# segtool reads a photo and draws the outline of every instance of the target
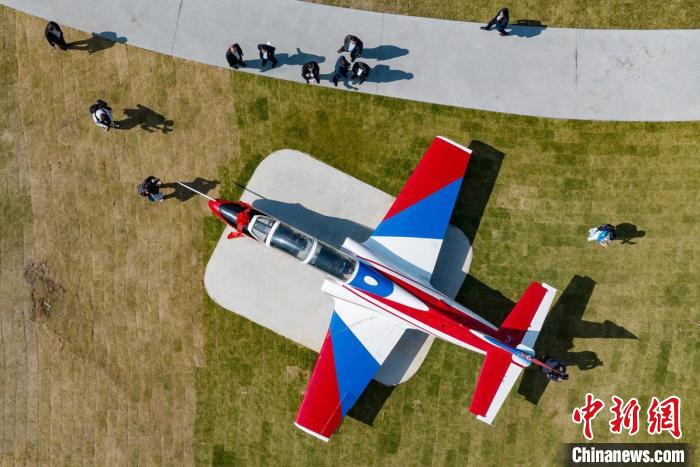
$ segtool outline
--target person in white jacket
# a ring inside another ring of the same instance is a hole
[[[111,128],[119,128],[119,125],[113,120],[112,111],[111,107],[104,101],[100,100],[96,100],[98,101],[90,107],[90,112],[94,121],[96,125],[106,130],[107,132]]]

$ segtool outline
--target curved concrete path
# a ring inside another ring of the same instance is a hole
[[[228,44],[239,41],[249,62],[257,62],[256,44],[269,41],[276,47],[282,66],[264,73],[268,76],[301,82],[300,65],[311,58],[320,62],[325,86],[338,56],[336,52],[347,32],[364,39],[366,62],[374,68],[370,78],[358,91],[433,103],[524,115],[573,119],[637,121],[675,121],[700,120],[700,30],[588,30],[516,27],[510,37],[500,37],[496,31],[482,32],[478,24],[351,10],[291,0],[121,0],[117,2],[90,0],[0,0],[1,4],[86,31],[125,36],[129,44],[164,53],[217,66],[227,66],[224,55]]]

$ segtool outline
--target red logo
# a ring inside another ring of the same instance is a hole
[[[681,399],[677,396],[671,396],[661,401],[655,395],[651,400],[647,411],[648,433],[654,435],[667,432],[677,439],[682,438],[681,423]],[[614,394],[611,398],[612,404],[609,410],[614,417],[608,422],[610,432],[614,434],[621,434],[625,429],[631,437],[638,433],[640,428],[639,419],[641,408],[638,398],[632,398],[626,402]],[[583,425],[582,429],[584,437],[589,440],[593,439],[592,421],[601,410],[605,407],[605,403],[590,393],[586,393],[584,406],[573,408],[572,419],[574,423]]]
[[[648,419],[648,434],[659,434],[665,431],[669,432],[676,440],[682,437],[681,427],[680,412],[681,402],[680,398],[676,396],[671,396],[661,401],[656,396],[653,396],[647,413]]]
[[[613,395],[612,398],[613,404],[610,408],[610,412],[613,412],[614,417],[609,423],[611,433],[618,434],[622,433],[622,429],[628,430],[629,435],[632,436],[636,434],[639,430],[639,420],[640,404],[636,398],[631,398],[623,407],[623,400],[617,396]]]
[[[572,419],[575,423],[579,424],[583,423],[583,433],[587,440],[593,440],[593,434],[591,424],[591,422],[599,412],[603,409],[605,405],[603,401],[594,397],[591,393],[586,393],[586,401],[584,406],[575,408],[572,414]]]

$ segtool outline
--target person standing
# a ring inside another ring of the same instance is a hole
[[[351,77],[353,79],[359,79],[358,85],[363,84],[369,76],[370,72],[370,67],[366,63],[362,62],[356,62],[351,69],[353,73]]]
[[[589,229],[588,241],[595,241],[604,247],[608,247],[616,237],[615,227],[610,224],[602,224],[601,226]]]
[[[107,131],[111,128],[119,128],[119,125],[113,120],[111,107],[104,101],[98,99],[95,104],[92,105],[89,110],[96,125]]]
[[[495,17],[488,22],[486,26],[481,27],[482,30],[488,30],[495,25],[501,36],[505,36],[509,34],[504,30],[508,26],[509,20],[509,11],[507,7],[504,7],[499,10]]]
[[[336,69],[335,73],[332,77],[332,81],[337,88],[339,78],[341,77],[345,78],[348,73],[350,68],[350,64],[344,56],[341,56],[336,65]]]
[[[45,32],[45,37],[51,47],[54,48],[57,44],[60,50],[66,50],[71,47],[65,42],[63,33],[59,25],[55,21],[51,21],[46,25]]]
[[[227,50],[226,54],[226,58],[228,63],[231,68],[237,69],[239,65],[245,67],[247,66],[243,59],[243,53],[241,48],[238,43],[233,43]]]
[[[274,55],[275,53],[275,48],[270,45],[270,41],[265,44],[258,44],[259,55],[262,62],[261,65],[261,69],[264,68],[268,61],[269,60],[272,64],[273,69],[277,64],[277,60]]]
[[[147,198],[151,202],[160,202],[164,200],[164,195],[160,191],[160,187],[163,185],[160,179],[156,177],[151,175],[144,180],[142,184],[138,185],[137,190],[139,195]]]
[[[351,61],[354,62],[361,54],[363,50],[363,42],[357,37],[353,35],[347,35],[344,40],[343,46],[338,49],[338,53],[349,52],[351,57]]]
[[[305,80],[307,84],[310,83],[310,80],[313,79],[320,85],[320,76],[319,78],[320,71],[319,64],[314,61],[309,61],[303,65],[302,70],[302,76]]]

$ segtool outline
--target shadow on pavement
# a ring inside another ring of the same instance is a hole
[[[285,53],[279,54],[277,56],[280,65],[302,65],[310,61],[314,61],[320,64],[325,62],[325,56],[322,56],[309,53],[304,53],[298,47],[295,54],[291,56]]]
[[[397,46],[391,45],[381,45],[376,47],[370,48],[364,48],[361,55],[361,58],[371,59],[375,59],[380,61],[387,60],[407,55],[409,52],[409,50]]]
[[[513,23],[507,28],[508,35],[527,38],[537,36],[548,27],[537,20],[524,19],[520,19]]]
[[[91,37],[84,39],[68,43],[68,47],[72,50],[81,51],[86,51],[90,54],[112,47],[116,43],[118,42],[123,44],[127,42],[127,37],[119,37],[115,32],[107,31],[100,33],[92,33]]]
[[[392,70],[388,65],[376,65],[371,70],[367,82],[375,82],[377,83],[390,82],[402,80],[410,80],[415,76],[411,73],[396,69]]]

